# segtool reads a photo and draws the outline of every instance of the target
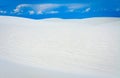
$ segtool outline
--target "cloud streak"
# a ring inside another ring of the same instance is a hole
[[[62,4],[64,3],[60,4],[50,3],[47,3],[43,4],[20,4],[14,7],[15,8],[12,8],[8,9],[10,8],[4,9],[5,8],[0,8],[0,15],[7,15],[18,16],[32,18],[48,18],[52,17],[65,18],[84,18],[89,17],[93,16],[91,17],[104,16],[108,16],[112,17],[111,16],[113,17],[116,16],[114,17],[118,16],[119,18],[120,14],[120,7],[109,7],[103,6],[99,7],[99,5],[97,6],[92,4],[78,3],[72,3]]]
[[[0,14],[6,14],[8,12],[6,11],[0,10]]]
[[[61,11],[56,10],[62,7],[66,8],[66,11],[72,12],[78,9],[80,9],[89,5],[86,4],[22,4],[18,5],[14,10],[14,13],[25,13],[23,12],[27,10],[26,9],[32,10],[32,15],[34,10],[34,14],[44,14],[48,13],[55,14],[53,13],[58,13]],[[30,12],[30,14],[31,14],[31,13]]]

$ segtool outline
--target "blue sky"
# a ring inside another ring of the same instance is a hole
[[[81,18],[98,17],[120,17],[120,0],[30,0],[32,1],[28,0],[0,0],[0,15],[16,16],[23,17],[31,18],[35,19],[48,18]]]

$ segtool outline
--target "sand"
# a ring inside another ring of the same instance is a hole
[[[69,76],[72,78],[79,78],[82,75],[86,76],[82,78],[89,78],[94,76],[105,78],[119,78],[120,76],[120,23],[120,18],[115,18],[101,17],[82,19],[61,19],[55,18],[49,19],[37,20],[22,18],[17,17],[1,16],[0,19],[1,19],[0,24],[0,58],[3,59],[8,60],[9,62],[17,64],[17,65],[29,67],[29,69],[34,68],[46,70],[57,72],[61,72],[68,73],[77,74],[76,77],[74,76],[70,76],[72,74],[67,74],[63,77],[62,77],[63,75],[50,76],[46,77],[40,76],[43,74],[41,74],[36,77],[48,78],[66,78],[66,76]],[[27,78],[34,78],[35,74],[31,77],[29,73]],[[4,64],[3,66],[0,65],[3,69],[4,68]],[[2,75],[2,78],[9,78],[7,77],[3,77]],[[15,77],[8,77],[11,78],[17,78]],[[10,73],[11,72],[7,72],[6,74]],[[19,75],[23,78],[22,75]],[[11,66],[14,67],[14,65]]]

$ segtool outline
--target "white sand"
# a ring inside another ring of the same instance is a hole
[[[120,18],[100,18],[78,19],[73,19],[69,20],[61,19],[53,19],[35,20],[22,18],[14,17],[1,16],[0,19],[0,58],[3,58],[15,63],[22,65],[31,66],[31,67],[40,68],[51,70],[60,71],[68,73],[72,73],[88,75],[95,75],[99,76],[99,77],[103,75],[103,78],[107,76],[109,78],[119,78],[120,76],[120,24]],[[91,77],[87,77],[85,78],[89,78]],[[28,77],[31,78],[33,77]]]

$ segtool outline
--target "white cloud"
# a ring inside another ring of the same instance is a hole
[[[1,10],[0,9],[0,14],[6,14],[8,12]]]
[[[34,14],[44,14],[44,13],[59,13],[59,11],[54,11],[54,9],[60,8],[60,7],[66,7],[68,11],[73,12],[74,10],[80,9],[80,8],[83,8],[83,7],[88,6],[86,4],[21,4],[19,5],[14,9],[14,13],[18,13],[23,11],[21,11],[22,9],[29,8],[29,9],[32,9],[35,12]],[[33,13],[32,14],[33,14]]]
[[[46,13],[50,14],[56,14],[60,12],[58,11],[50,11]]]
[[[29,14],[32,15],[35,13],[32,9],[30,12],[29,10]]]
[[[74,11],[82,8],[88,6],[87,4],[68,4],[66,5],[68,8],[69,13],[70,12],[74,12]]]
[[[13,10],[15,12],[13,13],[18,13],[20,10],[21,9],[17,8]]]
[[[29,8],[35,11],[37,15],[38,14],[43,14],[43,12],[51,10],[60,6],[59,4],[21,4],[17,6],[14,10],[15,13],[21,12],[21,10],[25,8]],[[30,13],[31,13],[31,12],[30,11]],[[32,13],[33,15],[33,12]]]
[[[43,14],[42,11],[38,11],[37,14]]]
[[[84,11],[87,12],[88,12],[92,9],[90,8],[88,8]]]
[[[54,9],[60,7],[60,4],[38,4],[36,5],[32,5],[36,8],[33,9],[36,9],[38,12],[39,10],[44,11]]]
[[[29,4],[22,4],[18,5],[14,10],[13,9],[14,13],[18,13],[22,10],[21,9],[29,6]]]

